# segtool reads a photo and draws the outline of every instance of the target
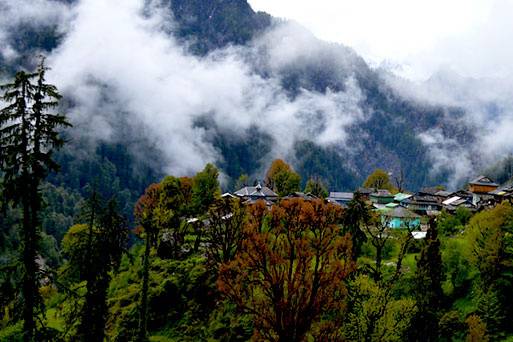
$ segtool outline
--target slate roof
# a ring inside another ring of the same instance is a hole
[[[475,195],[473,193],[465,190],[459,190],[455,192],[454,191],[453,196],[458,196],[464,198],[471,198]]]
[[[419,192],[419,194],[431,195],[435,195],[436,193],[440,191],[440,189],[439,188],[431,187],[425,187],[427,188],[422,188]]]
[[[370,188],[359,187],[356,192],[361,193],[359,194],[370,195],[373,191],[374,193],[374,189]]]
[[[450,196],[454,193],[453,192],[442,190],[443,191],[439,191],[435,193],[435,196],[448,198]]]
[[[283,198],[287,199],[296,198],[301,198],[308,201],[314,200],[319,198],[315,196],[310,193],[304,194],[306,193],[300,192],[295,192]]]
[[[374,192],[373,193],[372,191],[371,196],[376,197],[393,197],[395,196],[391,194],[389,190],[381,189]]]
[[[493,186],[498,186],[498,184],[488,177],[482,175],[478,177],[469,182],[469,184],[474,185]]]
[[[391,209],[385,211],[384,214],[386,216],[400,218],[417,218],[421,216],[403,207],[399,206],[398,207]]]
[[[329,199],[337,201],[340,200],[344,201],[349,201],[353,199],[354,197],[354,193],[348,192],[330,192],[329,197]]]
[[[269,188],[265,186],[261,186],[259,183],[257,186],[247,187],[245,187],[239,190],[234,193],[236,196],[243,197],[253,197],[251,198],[259,197],[264,198],[268,197],[273,198],[277,198],[278,196],[276,193]]]
[[[405,200],[404,202],[409,203],[437,203],[438,205],[438,201],[436,197],[428,195],[415,195]]]
[[[235,196],[230,193],[225,193],[221,195],[222,198],[226,198],[228,197],[233,198],[237,197]]]
[[[500,196],[505,196],[509,195],[509,196],[513,193],[513,189],[510,184],[509,186],[502,186],[497,189],[490,192],[488,193],[490,194]]]

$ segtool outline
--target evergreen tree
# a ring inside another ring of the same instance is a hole
[[[412,322],[410,340],[419,341],[438,341],[439,337],[439,312],[443,303],[442,276],[442,259],[440,249],[440,242],[437,235],[437,227],[433,218],[430,222],[424,246],[417,261],[417,271],[415,279],[415,294],[418,310]]]
[[[4,92],[2,99],[7,105],[0,112],[0,168],[4,173],[3,185],[4,191],[4,197],[22,209],[22,239],[23,281],[22,290],[24,302],[23,306],[24,338],[28,342],[34,339],[36,331],[36,307],[41,303],[38,292],[38,266],[36,262],[39,236],[39,214],[41,207],[41,195],[39,190],[41,183],[50,171],[57,171],[58,165],[52,160],[52,152],[62,146],[64,142],[59,133],[60,128],[70,126],[63,115],[52,113],[52,109],[57,106],[60,96],[55,86],[46,83],[45,77],[46,69],[43,57],[36,73],[18,72],[11,83],[3,84],[0,88]]]
[[[67,278],[75,283],[85,281],[86,292],[81,310],[77,310],[76,316],[71,319],[71,324],[79,317],[77,333],[75,339],[83,341],[103,341],[105,333],[105,324],[107,316],[107,291],[110,283],[112,271],[118,267],[122,255],[126,250],[128,234],[126,219],[119,213],[115,201],[111,200],[105,205],[99,195],[94,191],[86,202],[81,218],[84,223],[72,226],[64,237],[62,245],[68,260],[66,271]]]
[[[103,342],[105,333],[105,325],[107,313],[107,291],[111,278],[110,274],[113,269],[117,268],[120,262],[122,254],[126,249],[126,245],[128,236],[127,223],[126,219],[118,212],[115,200],[110,200],[105,208],[91,208],[92,218],[88,226],[88,248],[84,254],[87,258],[84,263],[89,268],[85,270],[86,291],[85,302],[81,314],[81,320],[78,332],[79,338],[83,341],[94,341]],[[90,202],[92,206],[96,206],[99,201],[94,197]],[[97,219],[93,218],[97,215]]]
[[[316,178],[310,178],[307,183],[305,187],[304,192],[308,194],[309,193],[319,198],[324,198],[328,197],[329,194],[327,189],[323,182],[320,179]]]
[[[362,230],[362,225],[366,225],[370,224],[372,217],[371,212],[362,196],[359,192],[356,192],[352,200],[348,203],[348,207],[344,212],[342,218],[343,232],[351,234],[352,244],[352,257],[355,262],[361,252],[361,248],[363,244],[367,239],[366,233]]]
[[[246,174],[241,174],[235,183],[235,191],[236,191],[242,188],[246,187],[250,185],[250,180],[248,175]]]

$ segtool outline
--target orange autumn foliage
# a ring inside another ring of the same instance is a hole
[[[134,215],[139,225],[135,230],[140,233],[142,232],[149,233],[155,236],[156,224],[155,210],[159,203],[160,194],[161,190],[161,184],[155,183],[147,187],[144,194],[139,198],[135,205],[134,210]]]
[[[259,203],[249,208],[249,216],[244,232],[246,237],[241,248],[233,261],[222,265],[217,283],[219,290],[236,303],[240,308],[254,316],[254,338],[275,341],[303,341],[309,333],[325,336],[333,336],[337,324],[325,324],[320,322],[323,314],[340,315],[345,305],[346,288],[344,281],[355,267],[351,257],[351,241],[349,236],[342,236],[338,224],[343,210],[339,207],[319,200],[310,202],[298,198],[283,201],[269,210],[264,203]]]

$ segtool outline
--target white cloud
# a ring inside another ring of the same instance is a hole
[[[429,156],[433,163],[430,172],[432,176],[436,176],[442,173],[448,173],[447,185],[449,189],[456,189],[464,181],[473,176],[472,172],[474,165],[472,156],[473,150],[462,146],[457,140],[450,137],[445,136],[440,129],[433,129],[419,134],[419,138],[429,148]]]
[[[7,41],[9,28],[24,21],[36,24],[55,22],[68,33],[61,47],[50,56],[49,62],[53,68],[50,77],[74,102],[73,119],[83,133],[95,138],[108,139],[114,134],[112,124],[121,114],[162,149],[168,172],[179,174],[191,173],[219,157],[203,129],[194,126],[195,119],[207,113],[221,128],[239,132],[253,125],[275,137],[273,156],[286,156],[296,139],[310,138],[320,144],[344,144],[347,139],[346,127],[366,118],[360,104],[363,96],[351,75],[360,60],[351,50],[317,40],[313,34],[296,24],[281,25],[246,47],[229,47],[202,58],[191,56],[166,33],[173,29],[172,14],[159,7],[159,1],[153,1],[142,16],[143,0],[104,1],[100,0],[83,0],[73,8],[51,0],[0,0],[0,7],[6,15],[0,18],[0,43]],[[440,129],[420,134],[436,165],[435,170],[450,167],[453,172],[451,183],[455,184],[472,171],[478,154],[482,167],[513,150],[513,139],[509,133],[513,127],[513,82],[509,82],[513,69],[513,49],[507,40],[513,35],[513,0],[442,1],[372,0],[334,2],[326,0],[318,2],[251,0],[252,4],[275,15],[291,17],[313,30],[316,36],[352,46],[369,58],[401,66],[393,70],[416,80],[425,78],[437,70],[443,70],[424,83],[413,83],[394,77],[388,81],[402,94],[418,101],[461,107],[467,111],[463,122],[479,128],[473,146],[458,146],[454,137],[445,137]],[[279,73],[290,67],[319,61],[333,63],[333,71],[348,78],[343,93],[328,89],[325,94],[303,90],[293,100],[281,89]],[[16,48],[2,43],[1,53],[7,58],[16,56]],[[255,66],[264,65],[271,73],[267,79],[253,72]]]
[[[319,38],[345,44],[353,47],[368,59],[378,61],[390,59],[397,62],[407,61],[409,56],[431,50],[439,40],[459,35],[468,32],[488,19],[493,3],[499,0],[453,0],[449,1],[439,0],[391,0],[387,1],[377,0],[341,1],[321,0],[315,1],[279,0],[249,0],[255,9],[266,11],[277,16],[289,18],[299,22],[315,33]]]
[[[513,0],[393,0],[387,1],[377,0],[341,1],[321,0],[317,1],[287,0],[249,0],[256,9],[266,11],[274,15],[293,19],[304,25],[320,38],[345,44],[354,48],[372,64],[377,65],[384,63],[397,66],[395,71],[406,77],[414,79],[425,79],[441,68],[450,68],[465,76],[482,77],[513,75],[513,48],[509,41],[513,33]]]
[[[36,27],[44,25],[57,25],[58,30],[64,31],[71,18],[70,6],[54,0],[0,0],[0,11],[2,15],[0,17],[0,53],[2,57],[8,60],[17,57],[16,46],[12,46],[9,42],[9,35],[16,26],[20,24],[28,25],[32,25]]]
[[[389,84],[404,97],[420,103],[427,103],[431,105],[442,105],[460,113],[453,117],[448,112],[445,119],[446,123],[452,122],[453,127],[458,127],[456,133],[461,138],[463,134],[467,139],[466,143],[458,143],[456,137],[437,129],[422,133],[419,137],[429,149],[431,158],[435,163],[436,167],[431,171],[435,174],[444,171],[449,171],[451,185],[460,184],[477,173],[488,168],[498,161],[507,156],[513,151],[513,100],[511,96],[513,92],[513,80],[506,78],[478,78],[464,77],[453,71],[440,71],[426,81],[409,81],[390,74],[385,77]]]
[[[206,137],[206,131],[194,125],[195,120],[206,114],[210,115],[218,126],[236,132],[255,126],[271,134],[275,140],[273,154],[283,156],[289,153],[296,139],[309,138],[321,144],[344,143],[346,136],[345,129],[356,120],[365,119],[358,105],[362,95],[354,82],[349,79],[344,92],[328,92],[323,94],[302,90],[296,98],[290,99],[282,89],[277,77],[263,78],[253,72],[252,66],[245,61],[254,58],[257,50],[263,46],[274,48],[268,41],[255,42],[255,47],[241,48],[229,47],[202,58],[190,55],[167,34],[169,16],[157,8],[146,15],[142,16],[143,0],[108,1],[98,0],[83,0],[74,10],[74,20],[64,42],[50,57],[49,62],[53,69],[49,77],[66,94],[76,102],[72,119],[92,136],[108,139],[113,134],[110,122],[116,118],[111,115],[122,113],[144,133],[154,140],[163,151],[162,157],[168,166],[166,171],[175,174],[189,174],[203,167],[204,163],[218,159],[219,155]],[[308,131],[316,120],[319,130],[315,132]],[[272,56],[268,64],[275,63]],[[108,99],[103,95],[108,91]]]

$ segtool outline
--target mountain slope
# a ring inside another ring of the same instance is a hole
[[[470,143],[474,137],[459,120],[462,110],[417,103],[404,97],[388,86],[381,76],[380,71],[372,69],[351,49],[338,44],[332,44],[309,38],[308,45],[276,66],[272,49],[265,40],[269,30],[281,23],[266,14],[254,12],[245,0],[171,0],[158,2],[160,6],[170,9],[175,21],[171,33],[194,54],[204,56],[231,45],[248,48],[248,64],[264,79],[277,80],[290,99],[294,99],[306,90],[314,94],[345,92],[349,81],[353,80],[361,93],[360,105],[365,116],[347,126],[347,137],[344,143],[316,144],[307,137],[297,140],[293,149],[287,156],[301,174],[305,183],[309,176],[321,176],[332,190],[348,190],[354,188],[375,168],[380,167],[397,174],[402,168],[406,175],[408,187],[412,189],[445,182],[445,174],[432,176],[428,150],[419,137],[420,133],[435,128],[463,143]],[[235,135],[206,120],[197,124],[207,132],[208,138],[221,157],[217,163],[231,180],[244,173],[260,178],[270,161],[269,153],[276,141],[261,128],[252,127],[242,134]],[[32,27],[23,21],[11,28],[9,37],[11,44],[19,50],[19,58],[3,62],[5,73],[10,73],[18,65],[27,65],[26,56],[35,54],[38,50],[51,51],[59,45],[65,35],[54,22]],[[134,194],[141,191],[144,183],[156,180],[162,173],[162,164],[141,160],[136,163],[146,165],[145,178],[135,181],[125,180],[132,177],[132,166],[128,163],[117,163],[121,149],[130,155],[133,144],[126,134],[118,133],[111,142],[100,142],[99,148],[92,148],[94,159],[118,165],[113,176],[122,179],[122,188],[126,187]],[[62,179],[78,177],[82,180],[77,184],[70,182],[66,186],[81,190],[93,180],[86,170],[83,175],[76,174],[78,167],[71,173],[67,164],[76,164],[73,159],[80,147],[72,143],[60,158],[65,173],[53,181],[63,183]],[[309,128],[315,137],[316,129],[326,124],[321,116],[319,120]],[[115,132],[125,132],[129,125],[121,120]],[[137,141],[137,144],[154,147],[154,141]]]
[[[182,41],[190,44],[191,51],[198,54],[205,54],[215,49],[224,47],[229,44],[245,44],[251,40],[254,36],[270,26],[272,18],[267,14],[261,12],[255,13],[245,0],[216,0],[212,1],[196,0],[172,0],[168,4],[178,25],[177,29],[175,33]]]

